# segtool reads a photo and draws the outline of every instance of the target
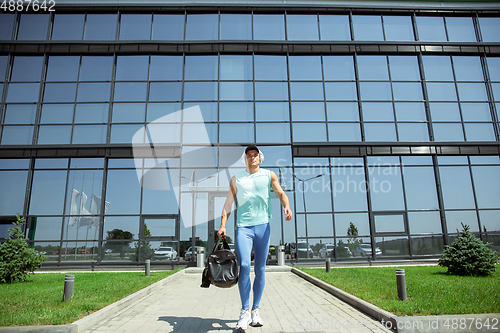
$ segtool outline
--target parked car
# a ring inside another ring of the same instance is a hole
[[[314,253],[311,247],[312,246],[308,246],[307,242],[303,241],[304,242],[298,242],[297,245],[297,253],[299,258],[313,258],[313,255]]]
[[[189,247],[184,254],[184,260],[188,261],[192,260],[196,260],[197,250],[197,246],[195,246],[194,253],[193,252],[192,247]],[[207,253],[206,248],[205,250],[205,257],[207,258],[210,253]]]
[[[366,256],[371,257],[372,255],[372,251],[371,244],[359,244],[357,248],[354,251],[354,255],[359,256],[368,257]],[[382,255],[382,252],[379,247],[376,247],[375,250],[375,255],[377,256]]]
[[[320,248],[319,253],[319,257],[322,258],[330,258],[334,257],[335,249],[335,245],[333,244],[325,244]]]
[[[172,247],[161,247],[154,251],[155,257],[155,259],[160,260],[175,260],[177,257],[177,251]]]

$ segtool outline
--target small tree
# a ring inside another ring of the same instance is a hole
[[[448,268],[448,273],[455,275],[483,275],[483,276],[491,274],[495,271],[495,265],[498,259],[498,254],[490,248],[491,243],[484,243],[470,232],[470,226],[462,223],[463,230],[456,239],[450,246],[445,246],[443,257],[439,259],[439,266],[446,267]]]
[[[347,245],[350,251],[354,254],[358,245],[362,243],[362,240],[358,239],[357,240],[358,234],[358,230],[353,223],[354,222],[350,222],[350,224],[347,230],[347,237],[348,235]]]
[[[25,220],[17,213],[17,221],[13,223],[15,227],[9,229],[9,237],[4,243],[0,245],[0,283],[9,283],[17,281],[24,281],[29,274],[33,274],[36,268],[39,268],[46,259],[44,255],[31,248],[29,248],[24,234],[21,228]]]

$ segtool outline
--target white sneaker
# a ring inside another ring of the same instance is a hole
[[[257,309],[255,309],[251,311],[251,315],[252,321],[251,326],[256,327],[264,326],[263,325],[263,321],[259,314],[259,310]]]
[[[236,327],[237,330],[245,330],[249,327],[248,326],[252,321],[251,315],[249,310],[241,310],[241,313],[237,324]]]

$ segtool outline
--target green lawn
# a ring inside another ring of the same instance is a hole
[[[346,268],[332,268],[330,273],[326,273],[324,268],[316,269],[297,268],[326,282],[396,315],[400,316],[405,315],[413,316],[422,315],[500,313],[500,274],[498,265],[495,273],[491,276],[485,277],[471,277],[453,276],[445,274],[446,269],[438,266],[421,266],[417,267],[368,267]],[[397,299],[396,277],[395,272],[396,268],[404,268],[406,281],[408,300],[403,302]]]
[[[107,272],[85,273],[69,273],[75,275],[74,290],[73,296],[68,303],[62,302],[65,277],[66,273],[38,273],[29,277],[27,282],[20,282],[9,284],[0,284],[0,326],[29,325],[52,325],[69,324],[116,301],[121,299],[130,294],[156,282],[178,271],[179,269],[171,271],[152,272],[148,278],[143,272],[131,272],[111,273]]]

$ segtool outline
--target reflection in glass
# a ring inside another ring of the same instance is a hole
[[[465,123],[464,128],[465,126],[465,131],[466,141],[497,141],[495,136],[493,127],[491,123],[487,124],[471,123]]]
[[[399,141],[408,141],[406,142],[415,141],[429,141],[428,127],[426,123],[398,123],[397,125]]]
[[[308,237],[324,237],[333,236],[333,227],[332,214],[308,214],[307,218],[308,228]]]
[[[423,101],[422,85],[420,83],[406,82],[401,82],[399,83],[392,83],[393,89],[394,101]]]
[[[375,239],[376,245],[375,254],[380,253],[377,249],[381,249],[381,254],[377,254],[380,256],[394,256],[409,255],[409,249],[408,238],[404,236],[403,237],[399,236],[400,237],[376,237]]]
[[[375,214],[374,216],[374,220],[375,232],[378,233],[396,232],[405,233],[404,218],[402,214],[387,215],[383,215]]]
[[[106,201],[110,202],[109,209],[109,214],[139,214],[140,210],[140,199],[141,189],[138,180],[136,170],[108,170],[107,182]]]
[[[318,56],[291,56],[289,58],[290,80],[322,80],[321,62],[321,58]]]
[[[34,124],[36,113],[37,108],[35,104],[7,104],[6,108],[4,120],[4,124]]]
[[[182,80],[183,62],[183,56],[151,56],[150,73],[149,80]]]
[[[335,232],[337,237],[343,237],[347,236],[347,232],[350,226],[351,221],[358,230],[358,236],[366,236],[370,235],[369,218],[367,213],[334,213],[335,223]],[[356,239],[352,239],[353,242]],[[367,242],[365,240],[363,243]]]
[[[400,103],[395,103],[396,117],[397,121],[426,121],[425,104],[423,103],[410,103],[398,102]]]
[[[417,16],[416,20],[418,35],[420,41],[447,41],[443,17],[429,17]]]
[[[444,206],[445,209],[474,209],[475,207],[473,192],[470,175],[469,168],[465,166],[455,166],[453,167],[441,167],[439,168]]]
[[[221,40],[252,40],[252,16],[249,14],[220,14],[220,36]]]
[[[115,40],[116,36],[115,37],[116,32],[117,16],[116,14],[87,14],[85,31],[84,40]]]
[[[77,81],[79,68],[80,58],[79,56],[50,56],[47,71],[46,81]]]
[[[474,182],[474,186],[476,191],[476,196],[477,204],[478,208],[500,208],[500,166],[472,166],[472,173]]]
[[[325,108],[323,102],[291,102],[292,118],[293,121],[325,121]]]
[[[439,209],[438,203],[436,185],[434,172],[432,167],[403,167],[403,174],[406,198],[407,209]]]
[[[15,17],[15,13],[4,13],[0,14],[0,40],[11,40],[12,38],[13,25]]]
[[[31,145],[33,138],[33,126],[4,126],[3,128],[1,142],[2,145]]]
[[[429,103],[431,115],[433,121],[461,121],[461,119],[458,104],[456,103]]]
[[[361,41],[383,41],[384,39],[382,28],[381,16],[359,15],[353,15],[352,17],[354,40]]]
[[[459,97],[461,101],[488,101],[487,93],[486,91],[486,87],[484,83],[457,83]]]
[[[403,196],[402,181],[399,167],[369,167],[369,191],[372,202],[372,209],[375,211],[379,211],[404,210],[405,208]]]
[[[220,82],[220,93],[219,100],[253,100],[253,82]]]
[[[39,130],[37,144],[71,144],[71,138],[72,130],[71,126],[64,126],[58,125],[54,126],[44,125],[40,126]]]
[[[340,100],[348,101],[357,100],[357,91],[355,82],[325,82],[325,92],[327,100],[335,100],[342,101]]]
[[[107,123],[109,110],[109,104],[77,104],[76,108],[75,117],[75,123]]]
[[[148,80],[148,74],[149,56],[117,56],[116,73],[116,80],[132,80],[136,81],[141,80]]]
[[[417,57],[413,56],[389,56],[389,62],[391,79],[394,81],[420,81],[420,74],[418,62]]]
[[[319,40],[318,27],[318,19],[316,15],[287,15],[287,40],[312,40],[316,41]]]
[[[186,21],[186,40],[218,40],[218,14],[188,14]]]
[[[362,100],[392,100],[391,86],[389,82],[360,82],[360,94]]]
[[[253,16],[254,34],[254,40],[284,40],[285,38],[284,15],[264,14],[256,14]]]
[[[54,14],[54,22],[52,34],[52,40],[83,40],[83,35],[85,16],[84,14]]]
[[[153,19],[153,25],[152,40],[184,40],[184,15],[166,14],[154,14]]]
[[[460,105],[464,121],[481,121],[490,122],[492,121],[490,109],[489,104],[485,103],[461,103]]]
[[[24,208],[25,196],[25,188],[27,180],[28,171],[0,171],[0,182],[2,185],[2,190],[0,193],[0,212],[4,215],[14,215],[18,212],[22,213]]]
[[[288,100],[288,82],[255,82],[255,100],[272,100],[279,101]]]
[[[73,144],[99,144],[106,143],[106,139],[107,127],[106,125],[77,125],[74,127],[73,138]]]
[[[383,16],[383,21],[385,36],[386,41],[414,41],[413,27],[412,22],[410,16]]]
[[[478,232],[479,230],[477,215],[476,211],[472,210],[467,211],[464,210],[460,211],[445,211],[445,215],[447,227],[448,234],[454,233],[458,233],[463,230],[462,223],[466,224],[470,226],[470,232]]]
[[[151,28],[151,22],[152,14],[122,14],[120,21],[120,27],[119,40],[150,40]]]
[[[456,88],[454,83],[426,83],[428,96],[429,101],[457,101],[457,95]]]
[[[424,212],[408,212],[408,218],[409,222],[410,234],[440,234],[442,231],[441,220],[439,211],[426,211]]]
[[[218,92],[217,86],[217,82],[184,82],[184,100],[189,101],[209,101],[213,100],[213,101],[217,100]]]
[[[220,104],[220,121],[253,121],[254,117],[253,107],[253,103],[249,102],[225,102]]]
[[[290,125],[287,123],[258,123],[256,126],[256,143],[290,143]]]
[[[394,113],[392,103],[381,103],[366,102],[362,103],[363,121],[394,121]]]
[[[78,93],[77,102],[106,102],[110,100],[111,83],[100,82],[98,83],[79,83],[78,88]]]
[[[341,41],[350,41],[351,37],[349,19],[349,15],[319,15],[320,28],[321,40],[326,41],[332,41],[336,40]]]
[[[67,171],[65,170],[56,171],[36,170],[33,174],[33,181],[31,193],[31,197],[29,211],[29,215],[59,215],[63,213],[64,200],[65,194]]]
[[[361,132],[359,123],[348,123],[342,122],[344,123],[328,123],[328,134],[330,142],[343,141],[348,142],[361,141]]]
[[[150,84],[149,97],[149,101],[180,101],[182,94],[182,82],[152,82]]]
[[[14,59],[10,81],[13,82],[20,81],[32,81],[36,82],[40,81],[41,77],[43,62],[43,57],[30,57],[16,56]]]
[[[292,127],[293,139],[294,142],[327,142],[326,128],[326,124],[322,123],[293,123]]]
[[[113,68],[113,56],[82,56],[82,61],[79,80],[82,81],[110,81]]]
[[[255,76],[255,80],[287,80],[288,76],[287,65],[287,58],[284,56],[257,55],[256,55],[254,56]]]
[[[323,82],[290,82],[290,92],[292,100],[324,100],[323,86]]]
[[[113,103],[113,109],[112,122],[114,123],[137,122],[142,123],[145,121],[145,117],[146,103]]]
[[[217,80],[218,76],[218,56],[186,56],[185,61],[185,80]]]
[[[496,17],[479,17],[479,23],[481,31],[482,39],[483,42],[500,42],[500,36],[498,32],[500,28],[500,18]]]
[[[453,81],[454,79],[453,72],[451,64],[451,59],[447,56],[424,56],[422,57],[425,76],[426,81]]]
[[[255,102],[256,121],[289,121],[289,103],[285,102]]]
[[[364,169],[359,167],[353,167],[345,166],[343,167],[332,168],[332,185],[334,209],[335,212],[358,211],[368,211],[366,192],[367,192]]]
[[[252,65],[252,56],[244,56],[220,55],[220,80],[252,80],[253,76]]]
[[[116,101],[146,101],[147,91],[147,83],[139,82],[115,82],[114,99]]]
[[[358,56],[357,59],[358,74],[360,80],[389,80],[388,69],[388,65],[386,56]]]
[[[219,137],[220,143],[241,143],[254,142],[254,124],[238,123],[220,123],[220,130]]]
[[[40,14],[39,13],[33,14],[26,14],[22,13],[20,19],[17,40],[47,40],[47,34],[50,14]]]
[[[323,56],[324,78],[326,80],[355,80],[353,56]]]
[[[476,37],[472,19],[472,17],[445,17],[448,39],[451,42],[476,42]]]
[[[434,235],[434,234],[430,236],[411,237],[410,242],[412,250],[412,255],[431,255],[442,254],[444,249],[444,243],[442,235]]]
[[[46,102],[75,102],[77,83],[46,83],[45,86],[43,101]]]
[[[483,71],[481,64],[480,57],[453,56],[453,64],[455,72],[456,80],[459,81],[484,81]]]

